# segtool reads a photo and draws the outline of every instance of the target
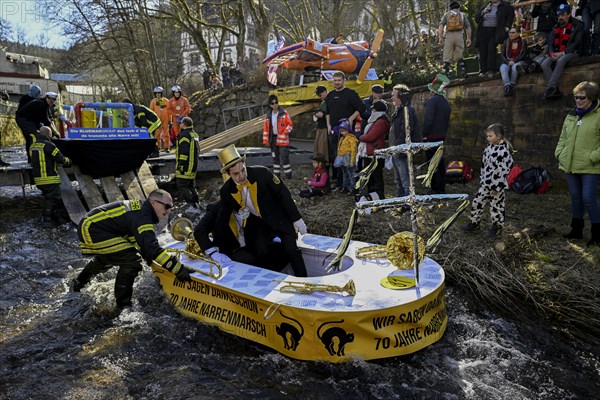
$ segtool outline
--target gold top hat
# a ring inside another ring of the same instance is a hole
[[[218,158],[222,164],[222,168],[220,170],[221,173],[227,173],[227,170],[235,164],[240,161],[245,161],[246,157],[239,154],[234,144],[232,144],[222,149],[218,154]]]

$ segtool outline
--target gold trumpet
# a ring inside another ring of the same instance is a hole
[[[175,253],[179,260],[182,254],[186,255],[188,258],[202,260],[208,263],[210,267],[209,273],[199,270],[195,270],[195,271],[217,280],[222,276],[222,268],[219,263],[206,256],[193,236],[193,224],[191,220],[185,217],[179,217],[172,222],[170,233],[175,240],[182,241],[186,243],[184,250],[168,248],[167,252]],[[217,269],[218,273],[213,272],[213,267]]]
[[[345,293],[346,293],[350,296],[356,296],[356,288],[352,278],[343,286],[321,284],[317,284],[306,282],[300,282],[280,280],[272,280],[276,282],[286,283],[279,290],[285,293],[308,294],[316,292]]]

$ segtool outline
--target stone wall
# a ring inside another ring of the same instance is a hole
[[[220,91],[203,91],[194,96],[190,100],[192,109],[190,116],[194,121],[194,126],[197,132],[201,133],[204,138],[212,136],[217,133],[223,132],[227,128],[232,128],[240,123],[264,114],[267,110],[266,105],[270,88],[267,86],[254,86],[250,84],[245,84],[234,88]]]
[[[543,98],[546,82],[542,73],[527,74],[520,77],[513,97],[503,97],[503,84],[498,73],[494,79],[470,77],[465,81],[460,80],[454,81],[447,87],[447,97],[452,107],[451,124],[446,144],[446,160],[456,159],[465,160],[473,165],[477,171],[480,167],[482,154],[486,143],[483,129],[493,123],[502,123],[507,129],[507,137],[517,151],[514,155],[515,161],[523,167],[540,166],[547,168],[554,177],[561,177],[554,156],[554,151],[565,115],[575,105],[571,90],[576,84],[585,80],[600,82],[600,57],[576,60],[565,70],[560,83],[560,89],[566,95],[561,99],[548,101]],[[204,92],[197,98],[192,99],[193,107],[192,116],[196,122],[196,129],[207,137],[224,130],[225,124],[230,128],[237,124],[237,118],[232,112],[222,113],[223,109],[247,104],[266,105],[269,87],[265,85],[253,87],[248,85],[226,92],[216,93]],[[314,139],[315,127],[311,113],[295,116],[292,136],[301,139]],[[430,95],[427,86],[413,88],[413,101],[419,121],[422,125],[424,104]],[[239,145],[260,145],[260,133],[241,141]],[[252,110],[252,117],[259,115],[260,106]],[[242,119],[248,120],[247,111]],[[389,92],[385,96],[389,102]]]
[[[600,84],[600,57],[576,60],[572,65],[566,68],[560,80],[560,89],[565,95],[561,99],[548,101],[543,98],[546,82],[542,72],[524,75],[519,78],[514,97],[503,97],[503,85],[499,75],[494,79],[470,78],[466,81],[454,81],[447,89],[447,97],[452,107],[451,124],[446,143],[446,161],[453,159],[466,160],[479,170],[482,155],[486,142],[483,129],[493,123],[502,123],[507,129],[507,137],[518,152],[514,155],[515,161],[522,166],[542,166],[548,169],[553,176],[561,177],[554,156],[554,152],[565,116],[575,105],[571,89],[582,81],[594,81]],[[420,121],[422,121],[425,102],[431,95],[426,86],[414,89],[413,103]]]

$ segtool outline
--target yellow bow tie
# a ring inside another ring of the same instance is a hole
[[[237,189],[240,193],[243,188],[244,187],[250,187],[251,185],[249,181],[247,179],[244,183],[236,185]]]

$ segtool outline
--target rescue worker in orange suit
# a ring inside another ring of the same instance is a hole
[[[289,138],[290,134],[293,129],[293,124],[290,115],[284,108],[279,106],[277,95],[269,95],[268,103],[270,108],[265,117],[263,131],[262,141],[264,145],[270,146],[273,162],[273,174],[277,176],[281,176],[281,171],[283,168],[284,175],[289,180],[292,176],[291,164],[289,158]]]
[[[258,259],[264,259],[269,256],[270,250],[269,246],[274,236],[279,237],[285,252],[289,258],[295,276],[306,277],[307,272],[302,254],[296,243],[298,233],[303,235],[307,233],[306,225],[288,189],[282,181],[267,168],[262,166],[245,166],[245,156],[241,157],[233,144],[220,151],[218,157],[222,164],[221,174],[227,173],[230,177],[220,189],[220,197],[224,207],[225,215],[233,214],[241,228],[239,235],[243,237],[246,245]]]
[[[119,266],[115,281],[114,291],[118,310],[131,306],[134,281],[144,264],[144,260],[148,263],[154,263],[171,272],[180,282],[191,281],[190,271],[185,265],[181,264],[175,255],[171,255],[159,245],[154,228],[160,220],[168,217],[173,208],[172,196],[164,190],[158,189],[151,192],[146,201],[134,200],[117,201],[94,208],[88,212],[80,222],[77,230],[82,254],[95,256],[72,282],[72,290],[78,292],[91,281],[94,276],[107,271],[114,266]]]
[[[171,132],[171,142],[175,142],[177,137],[180,132],[180,124],[183,118],[188,116],[191,110],[188,100],[182,95],[181,89],[179,85],[174,85],[171,89],[173,97],[169,101],[169,128],[173,128],[173,132]]]
[[[159,86],[153,89],[154,97],[150,103],[150,109],[157,115],[161,122],[161,126],[155,131],[155,136],[159,150],[169,152],[170,150],[171,144],[169,128],[169,115],[168,100],[163,95],[163,88]]]

